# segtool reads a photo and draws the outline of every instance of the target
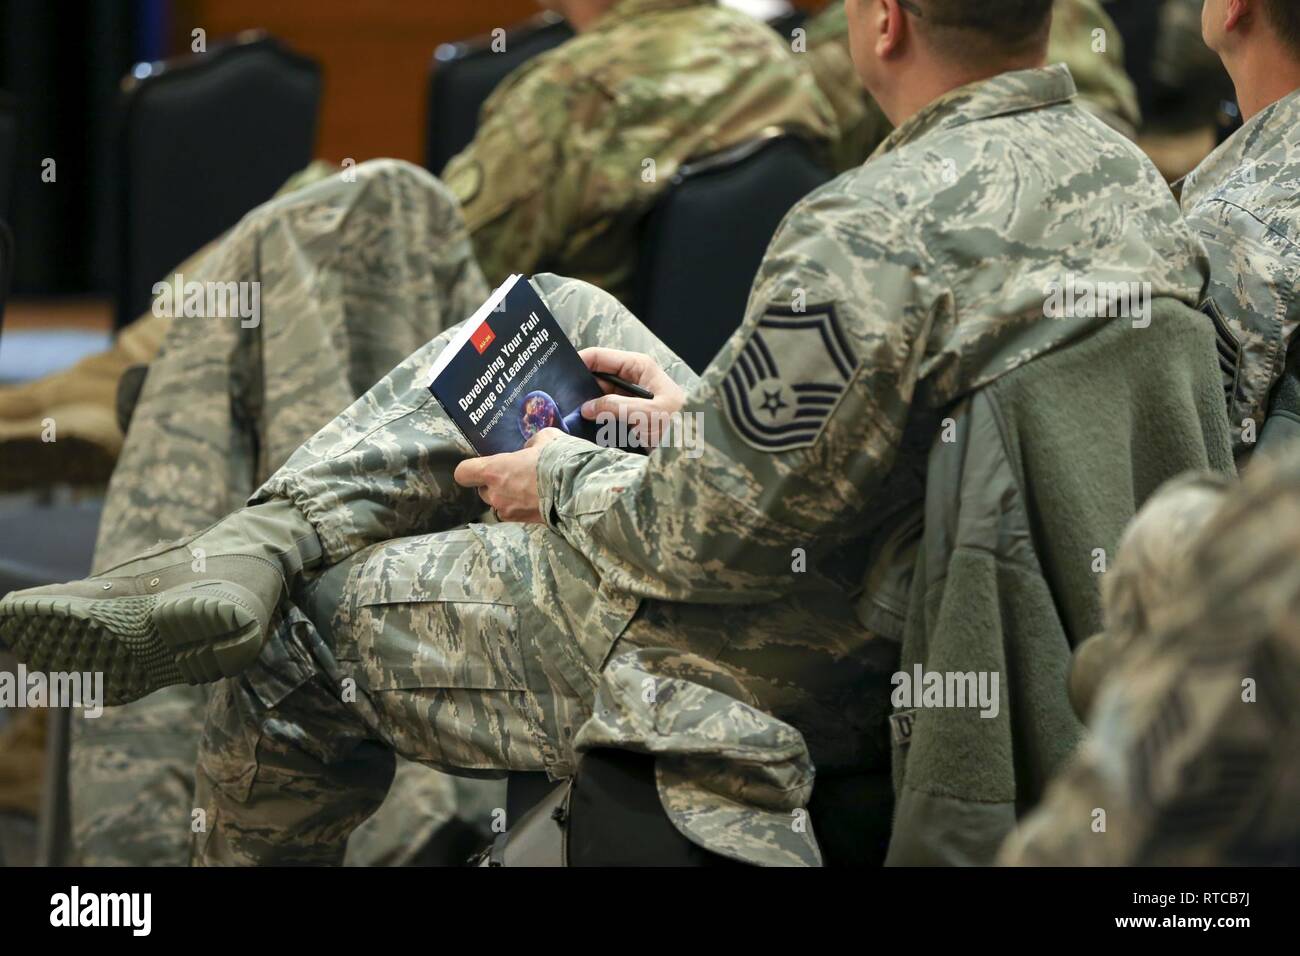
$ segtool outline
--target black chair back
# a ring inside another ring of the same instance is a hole
[[[0,220],[0,335],[3,331],[3,323],[5,308],[10,287],[14,254],[13,237],[6,223]]]
[[[449,160],[470,144],[476,133],[481,107],[500,82],[528,60],[574,37],[573,29],[555,13],[544,13],[507,31],[504,37],[504,49],[494,50],[492,36],[437,47],[431,65],[428,88],[426,142],[426,168],[436,175],[440,174]]]
[[[634,311],[649,328],[696,371],[703,371],[742,320],[751,286],[768,244],[784,216],[797,201],[832,178],[805,140],[779,135],[751,141],[681,167],[648,217],[644,229]]]
[[[768,22],[772,28],[789,42],[793,41],[793,33],[795,29],[805,26],[808,19],[808,13],[796,9],[787,13],[779,15]]]
[[[0,219],[10,222],[12,214],[11,204],[14,184],[17,142],[17,124],[16,103],[13,97],[0,90]]]
[[[139,64],[124,81],[120,136],[121,160],[120,226],[117,324],[119,328],[149,308],[152,287],[180,262],[235,224],[245,213],[270,198],[291,175],[305,167],[313,156],[322,75],[316,62],[292,53],[264,34],[251,33],[199,55],[156,64]]]

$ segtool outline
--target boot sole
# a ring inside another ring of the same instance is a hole
[[[181,683],[199,684],[237,675],[258,657],[264,629],[253,608],[260,606],[254,596],[244,588],[227,582],[209,581],[186,585],[161,594],[108,599],[50,596],[10,597],[0,603],[0,638],[33,670],[103,672],[105,705],[128,703],[163,687]]]

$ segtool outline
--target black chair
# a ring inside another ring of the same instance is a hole
[[[567,784],[549,782],[545,773],[511,772],[508,777],[506,819],[508,829],[487,851],[487,861],[511,866],[510,841],[523,850],[523,865],[554,865],[556,841],[546,836],[555,823],[567,831],[563,839],[568,866],[722,866],[737,865],[689,843],[663,813],[654,779],[654,757],[620,750],[603,749],[586,752],[577,765],[575,786],[566,810],[556,812]],[[882,866],[887,852],[893,808],[892,780],[888,768],[877,772],[819,773],[808,809],[826,866]]]
[[[748,142],[680,167],[667,190],[648,216],[644,228],[634,311],[653,332],[698,372],[703,370],[741,322],[753,280],[767,247],[783,217],[797,201],[832,178],[806,142],[792,136],[774,135]]]
[[[779,15],[768,22],[771,27],[788,41],[793,40],[793,31],[805,25],[808,19],[808,13],[796,9],[784,14]]]
[[[656,786],[654,756],[616,749],[600,749],[586,752],[579,761],[572,782],[545,784],[545,773],[519,775],[539,787],[536,800],[528,808],[511,807],[508,793],[507,822],[509,827],[478,858],[479,865],[604,867],[615,866],[670,867],[734,867],[742,865],[699,847],[680,833],[665,813]],[[508,784],[514,789],[517,775],[512,773]]]
[[[1126,71],[1134,82],[1143,116],[1150,116],[1156,105],[1156,84],[1152,71],[1159,34],[1162,0],[1104,0],[1105,10],[1115,23],[1123,41]]]
[[[14,182],[17,142],[17,123],[16,102],[12,96],[0,90],[0,220],[10,221],[11,213],[12,190]]]
[[[152,286],[185,258],[235,224],[248,211],[268,199],[294,173],[307,166],[313,155],[322,75],[316,62],[292,53],[262,33],[248,33],[205,53],[160,63],[137,65],[123,82],[120,140],[120,225],[117,324],[119,328],[150,308]]]
[[[2,333],[5,308],[11,280],[14,255],[14,246],[12,234],[4,221],[0,218],[0,333]]]
[[[1244,120],[1238,103],[1233,100],[1222,100],[1216,115],[1216,144],[1221,145],[1244,125]]]
[[[534,57],[574,37],[573,29],[555,13],[544,13],[506,32],[504,50],[494,51],[492,36],[485,36],[458,43],[440,45],[433,54],[428,85],[426,144],[426,168],[436,175],[440,174],[450,159],[469,145],[476,133],[481,107],[498,84],[517,68]]]

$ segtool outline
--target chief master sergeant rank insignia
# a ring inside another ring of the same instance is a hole
[[[842,330],[832,304],[811,306],[803,312],[771,305],[750,335],[723,383],[728,415],[740,436],[750,445],[762,451],[781,452],[813,445],[846,390],[858,364],[851,347]]]

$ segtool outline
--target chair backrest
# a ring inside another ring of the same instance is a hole
[[[560,17],[552,13],[544,13],[504,32],[504,48],[489,35],[458,43],[440,45],[435,52],[429,73],[426,130],[426,168],[437,176],[449,160],[469,145],[476,133],[481,107],[500,82],[528,60],[574,37],[573,29]]]
[[[8,226],[0,220],[0,334],[2,334],[4,314],[11,281],[14,253],[13,238]]]
[[[788,42],[793,41],[793,30],[805,26],[808,19],[808,13],[795,9],[787,13],[778,16],[768,21],[769,25]]]
[[[7,221],[11,220],[11,209],[12,193],[14,181],[17,143],[17,124],[16,103],[13,97],[0,90],[0,219]]]
[[[651,330],[695,370],[702,371],[742,321],[752,283],[767,247],[782,219],[795,203],[831,178],[806,142],[792,136],[776,135],[748,142],[681,167],[645,222],[634,311]]]
[[[321,72],[317,63],[290,52],[266,35],[252,32],[202,54],[157,64],[139,64],[124,81],[120,131],[121,169],[119,261],[117,323],[120,328],[149,307],[152,286],[180,262],[233,225],[248,211],[272,197],[278,188],[312,159],[321,91]]]

